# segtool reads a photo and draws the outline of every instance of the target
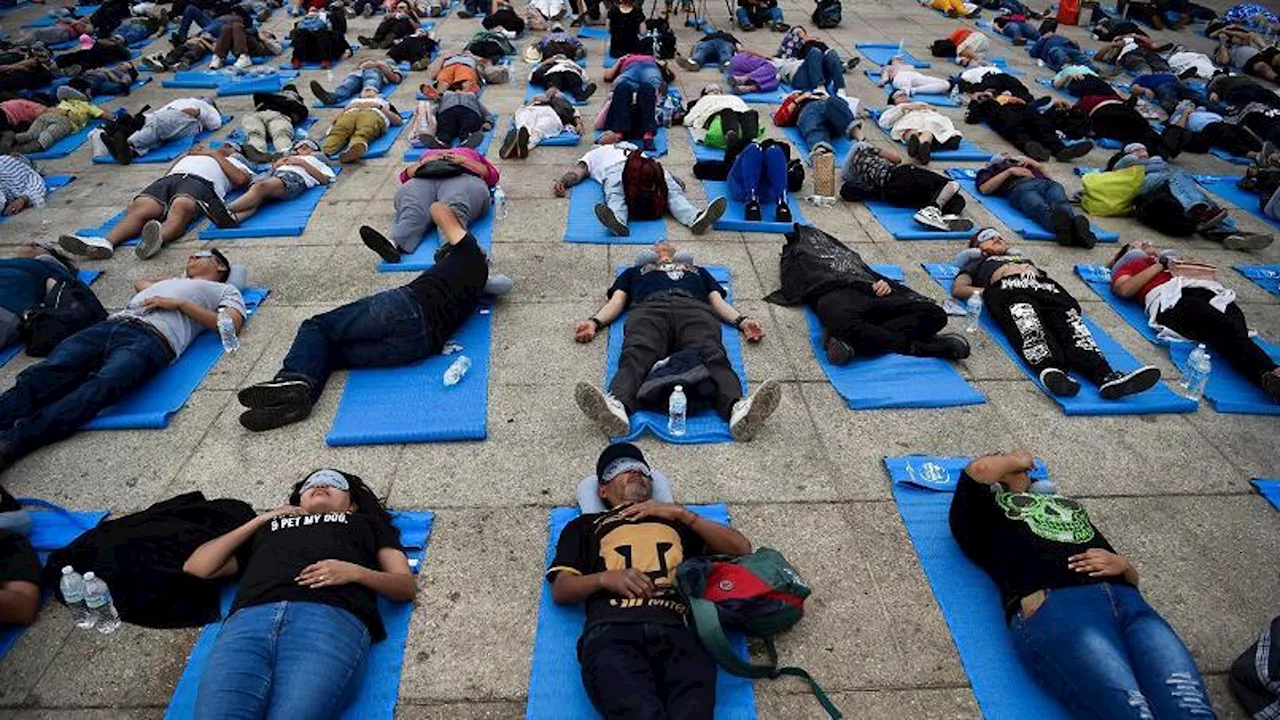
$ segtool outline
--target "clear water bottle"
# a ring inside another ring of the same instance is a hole
[[[335,76],[332,68],[327,68],[326,73],[327,88],[332,89],[334,85]]]
[[[1197,401],[1203,396],[1211,371],[1211,358],[1202,342],[1188,356],[1186,367],[1181,379],[1180,384],[1188,398]]]
[[[505,221],[507,216],[507,212],[506,193],[500,184],[494,187],[493,196],[494,213],[496,218],[500,221]]]
[[[67,607],[71,609],[76,626],[83,629],[93,628],[96,619],[85,604],[86,586],[85,579],[70,566],[63,566],[60,584],[60,589]]]
[[[460,355],[448,368],[444,375],[443,382],[446,387],[451,387],[457,385],[463,378],[471,366],[470,358],[464,355]]]
[[[687,410],[687,399],[682,386],[677,385],[669,397],[669,406],[668,429],[673,436],[683,436],[686,432]]]
[[[234,352],[240,347],[240,343],[236,330],[234,322],[225,308],[219,308],[217,316],[217,328],[225,352],[229,353]]]
[[[984,302],[982,296],[982,291],[975,289],[968,299],[966,306],[966,312],[965,333],[973,333],[977,331],[979,324],[979,320],[982,313]]]
[[[953,84],[949,94],[949,100],[957,105],[962,104],[962,94],[958,82]]]
[[[38,219],[41,226],[47,226],[52,223],[48,215],[47,208],[47,199],[45,196],[35,197],[30,198],[31,204],[36,213]]]
[[[106,583],[92,572],[85,572],[84,579],[86,587],[85,596],[85,602],[89,612],[93,614],[96,627],[100,633],[109,634],[115,631],[120,625],[119,615],[113,603],[109,589]]]

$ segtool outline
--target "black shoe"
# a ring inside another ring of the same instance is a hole
[[[372,48],[375,44],[374,40],[368,36],[358,35],[357,39],[360,44],[366,47]]]
[[[920,148],[921,144],[918,134],[913,134],[908,138],[907,145],[907,150],[908,156],[914,159],[919,159]]]
[[[1039,162],[1047,161],[1051,156],[1048,150],[1041,144],[1035,141],[1028,141],[1024,146],[1023,150],[1024,154]]]
[[[1058,161],[1067,162],[1083,156],[1087,154],[1095,147],[1091,141],[1081,141],[1066,145],[1054,156]]]
[[[18,511],[23,508],[12,495],[2,486],[0,486],[0,513]],[[8,457],[7,453],[0,453],[0,472],[12,462],[6,459]]]
[[[593,82],[588,82],[583,88],[579,97],[579,101],[584,102],[588,101],[592,95],[597,91],[597,85]]]
[[[365,225],[360,227],[359,232],[363,243],[377,254],[385,262],[394,264],[400,262],[402,254],[398,247],[383,235],[372,227]]]
[[[317,81],[310,81],[310,87],[314,95],[325,105],[332,105],[336,104],[336,98],[331,92],[327,90]]]
[[[243,155],[251,162],[257,164],[270,164],[282,156],[278,153],[270,153],[262,151],[250,145],[243,145],[241,149]]]
[[[758,222],[762,220],[762,209],[759,200],[753,197],[745,205],[745,209],[744,216],[746,221],[751,222]]]
[[[1073,215],[1069,210],[1063,209],[1058,209],[1052,213],[1050,218],[1054,239],[1059,245],[1066,246],[1072,246],[1074,238],[1074,230]]]
[[[517,144],[518,128],[513,128],[505,134],[499,153],[499,157],[503,159],[511,159],[517,157]]]
[[[1075,244],[1086,249],[1091,249],[1097,244],[1097,238],[1093,231],[1088,218],[1082,215],[1074,215],[1072,220],[1074,227]]]
[[[1012,39],[1012,44],[1017,47],[1021,47],[1027,45],[1028,42],[1026,38],[1020,36]]]
[[[246,429],[253,432],[261,432],[274,429],[304,420],[309,416],[312,406],[309,400],[303,404],[287,404],[273,405],[249,409],[240,415],[239,420],[241,425]]]
[[[594,210],[597,218],[601,224],[605,226],[610,232],[616,236],[629,236],[629,228],[619,220],[611,209],[605,203],[600,203],[595,206]]]
[[[932,143],[930,142],[920,141],[917,153],[917,160],[923,165],[927,165],[931,161]]]
[[[472,149],[476,149],[483,141],[485,137],[485,132],[478,130],[470,133],[464,138],[460,144],[460,147],[464,147]]]
[[[520,159],[527,159],[530,149],[529,144],[531,139],[529,131],[526,127],[522,127],[517,130],[516,147],[516,156]]]
[[[228,209],[226,205],[221,199],[214,196],[212,200],[202,199],[194,199],[197,205],[205,215],[219,228],[233,228],[238,226],[239,222],[238,217]]]
[[[1160,380],[1161,372],[1158,368],[1151,366],[1144,366],[1136,370],[1126,373],[1115,371],[1109,374],[1099,386],[1099,391],[1102,398],[1110,400],[1117,399],[1144,391],[1151,388]]]
[[[913,341],[910,348],[910,355],[922,357],[932,357],[954,361],[965,359],[971,355],[971,347],[968,341],[963,336],[952,333],[941,333],[927,340]]]
[[[822,343],[828,362],[833,365],[840,366],[848,364],[855,357],[855,352],[849,344],[832,336],[828,333],[824,332]]]
[[[417,136],[416,139],[421,146],[431,149],[447,149],[448,145],[439,140],[435,135],[428,133],[422,133]]]
[[[302,379],[278,378],[273,380],[252,385],[239,391],[237,397],[243,407],[254,409],[285,405],[311,404],[311,386]]]
[[[1054,368],[1047,368],[1041,372],[1039,377],[1040,381],[1055,397],[1073,397],[1077,395],[1080,389],[1080,384],[1060,369]]]
[[[774,221],[780,223],[793,223],[793,217],[785,196],[779,199],[775,207]]]
[[[134,158],[132,146],[128,143],[128,135],[122,132],[114,132],[104,136],[103,141],[107,148],[109,153],[116,163],[123,165],[130,165]]]

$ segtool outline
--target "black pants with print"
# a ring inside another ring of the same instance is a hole
[[[983,299],[1012,346],[1037,376],[1046,369],[1074,370],[1098,385],[1112,370],[1083,321],[1078,303],[1065,289],[1044,274],[1036,275],[1016,275],[1003,278],[984,291]]]
[[[606,720],[710,720],[714,717],[716,664],[702,646],[694,630],[686,626],[649,623],[601,623],[587,629],[579,642],[578,649],[583,683],[592,704]]]

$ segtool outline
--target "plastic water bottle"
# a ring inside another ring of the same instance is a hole
[[[958,105],[962,105],[962,94],[958,82],[952,86],[949,96],[950,101]]]
[[[236,330],[234,322],[225,308],[219,308],[217,316],[217,327],[222,344],[225,352],[229,353],[234,352],[240,347],[240,343]]]
[[[92,572],[85,572],[84,579],[86,588],[85,593],[85,602],[89,612],[93,614],[96,627],[100,633],[109,634],[115,631],[120,625],[119,615],[113,603],[109,589],[106,583]]]
[[[470,368],[471,364],[470,358],[464,355],[460,355],[448,368],[444,375],[443,382],[446,387],[451,387],[457,385],[462,379]]]
[[[668,429],[671,434],[677,436],[683,436],[686,432],[687,408],[687,399],[681,386],[677,385],[669,397],[669,406]]]
[[[507,216],[506,193],[500,184],[494,187],[493,197],[493,201],[495,217],[500,221],[505,221]]]
[[[327,87],[331,89],[334,84],[335,75],[331,67],[326,70],[326,75]]]
[[[47,211],[47,198],[43,196],[39,197],[34,197],[30,198],[31,204],[39,220],[40,226],[47,226],[51,223]]]
[[[982,313],[984,302],[982,296],[982,291],[975,289],[968,300],[966,306],[966,312],[965,333],[973,333],[977,331],[979,324],[979,320]]]
[[[70,566],[63,566],[62,571],[62,577],[60,581],[60,587],[65,603],[71,610],[77,627],[85,629],[91,628],[95,625],[96,619],[85,604],[86,586],[85,579]]]
[[[1211,358],[1202,342],[1189,354],[1186,368],[1179,384],[1184,388],[1186,397],[1197,401],[1202,397],[1211,372]]]

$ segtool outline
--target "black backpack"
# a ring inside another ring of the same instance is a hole
[[[842,8],[840,0],[817,0],[816,6],[811,16],[811,20],[814,25],[819,28],[826,29],[837,27],[840,23],[842,19]]]
[[[57,281],[46,295],[42,303],[26,311],[20,318],[19,334],[26,347],[26,353],[33,357],[46,357],[64,339],[106,318],[106,311],[89,287],[77,278],[65,278]]]
[[[647,32],[640,37],[638,49],[641,54],[649,54],[658,59],[666,60],[676,57],[676,37],[665,18],[654,17],[646,20]]]

